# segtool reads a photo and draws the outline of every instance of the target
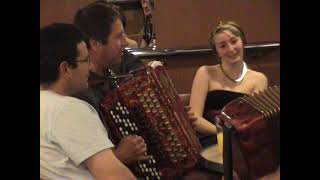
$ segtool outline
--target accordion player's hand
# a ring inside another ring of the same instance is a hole
[[[149,156],[147,154],[147,146],[144,140],[141,136],[134,135],[130,135],[121,139],[120,143],[117,146],[114,151],[115,154],[120,161],[125,164],[130,164],[136,162],[140,160],[144,160],[149,158]]]
[[[151,68],[156,68],[158,66],[163,66],[162,62],[158,61],[151,61],[147,63],[147,65],[153,67]]]

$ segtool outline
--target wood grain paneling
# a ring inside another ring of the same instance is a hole
[[[187,48],[208,47],[208,35],[211,30],[219,21],[232,20],[237,22],[244,30],[247,36],[248,42],[280,41],[280,0],[260,0],[256,1],[248,0],[187,0],[180,1],[164,0],[155,1],[155,9],[154,13],[155,23],[155,30],[157,37],[157,47],[162,48]]]

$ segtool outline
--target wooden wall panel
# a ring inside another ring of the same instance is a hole
[[[249,43],[272,41],[280,41],[280,0],[259,0],[255,1],[249,0],[187,0],[180,1],[164,0],[157,0],[155,4],[154,19],[155,17],[155,28],[157,39],[157,47],[162,48],[185,48],[208,47],[207,39],[210,31],[220,20],[232,20],[238,22],[245,32]]]
[[[40,27],[56,22],[72,23],[74,16],[78,9],[85,6],[90,3],[96,0],[40,0]],[[141,36],[143,27],[143,18],[144,20],[142,9],[139,7],[128,9],[123,8],[123,11],[127,19],[127,26],[126,30],[127,34],[134,36]],[[139,39],[139,43],[142,38]],[[138,3],[140,5],[139,0]]]
[[[56,22],[72,23],[73,19],[73,17],[78,9],[94,1],[95,0],[40,0],[40,27]]]

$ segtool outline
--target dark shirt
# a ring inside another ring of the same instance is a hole
[[[143,37],[143,38],[146,42],[149,47],[149,45],[152,39],[155,39],[155,33],[153,31],[153,26],[150,18],[146,18],[145,23],[144,21]]]
[[[209,91],[207,94],[206,100],[203,113],[203,117],[212,123],[214,123],[214,117],[219,114],[225,105],[226,105],[233,100],[244,95],[243,93],[236,92],[224,90],[212,90],[214,91]]]

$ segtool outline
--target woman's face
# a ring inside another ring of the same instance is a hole
[[[232,64],[243,60],[243,42],[240,36],[237,36],[228,30],[225,30],[221,32],[216,34],[213,38],[214,44],[219,57],[220,57],[222,61]]]
[[[152,8],[149,0],[141,0],[141,3],[143,10],[145,16],[151,16],[152,14]]]

